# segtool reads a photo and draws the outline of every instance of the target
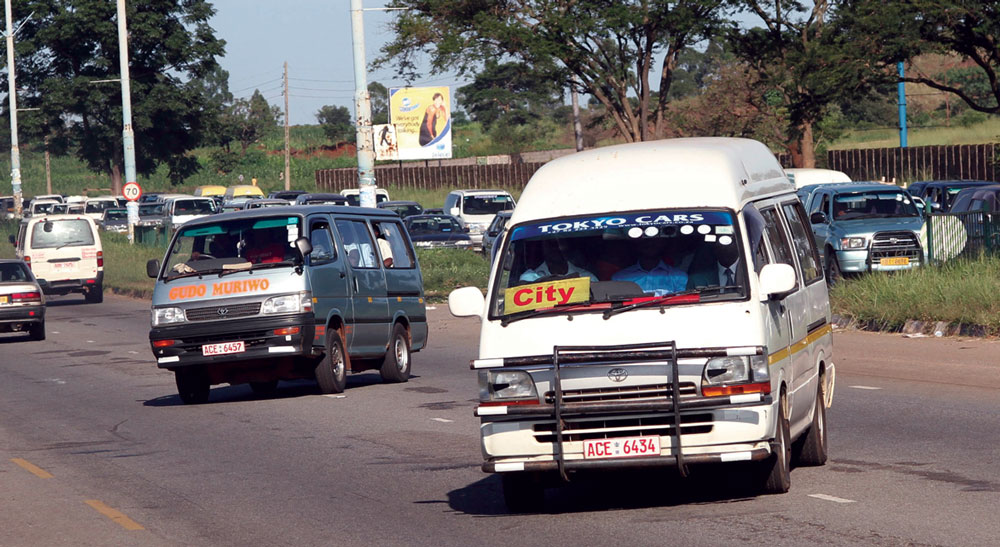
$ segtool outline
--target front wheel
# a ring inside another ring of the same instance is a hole
[[[836,257],[835,254],[831,253],[828,258],[827,263],[827,283],[832,286],[843,279],[843,275]]]
[[[175,370],[175,380],[177,387],[179,396],[185,404],[202,404],[208,401],[210,390],[210,381],[207,373],[204,369],[197,367],[191,367]]]
[[[380,372],[383,381],[390,383],[397,383],[406,382],[410,375],[410,364],[411,366],[409,339],[406,328],[398,323],[394,325],[390,343],[381,367]]]
[[[325,354],[315,368],[315,375],[322,394],[331,394],[343,392],[346,386],[346,372],[348,356],[344,350],[342,337],[339,330],[328,329]]]
[[[765,494],[775,494],[786,493],[790,488],[791,447],[789,425],[786,407],[787,401],[783,392],[779,402],[775,438],[772,444],[773,453],[768,459],[762,462],[760,467],[761,491]]]

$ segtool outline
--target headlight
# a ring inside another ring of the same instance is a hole
[[[756,355],[752,356],[735,356],[719,357],[710,359],[704,368],[703,377],[703,385],[709,386],[769,381],[769,374],[768,361],[766,355]]]
[[[486,227],[485,225],[475,224],[468,224],[469,230],[470,233],[478,234],[482,233],[485,229]]]
[[[310,311],[312,308],[311,295],[308,293],[295,294],[272,297],[264,301],[261,310],[262,314],[298,313],[304,311]]]
[[[862,249],[866,247],[866,238],[860,237],[850,237],[846,238],[841,238],[840,242],[842,249]]]
[[[469,240],[459,240],[455,242],[455,245],[460,246],[468,246],[472,244],[473,243]]]
[[[152,309],[152,325],[157,326],[165,324],[169,324],[183,322],[186,320],[183,310],[181,308],[173,307],[167,308],[156,308]]]
[[[537,392],[533,381],[528,373],[523,371],[479,371],[479,381],[480,401],[485,402],[497,401],[499,400],[537,398]]]
[[[428,241],[418,241],[413,244],[417,247],[430,247],[432,246],[432,242]]]

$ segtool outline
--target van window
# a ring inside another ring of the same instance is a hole
[[[779,263],[787,264],[793,267],[796,271],[796,277],[798,278],[799,274],[793,258],[790,244],[781,222],[779,215],[774,207],[768,207],[760,211],[761,214],[765,221],[765,234],[774,257],[774,262]]]
[[[90,223],[84,219],[67,219],[36,223],[32,229],[31,242],[31,247],[35,249],[94,245],[95,241]]]
[[[343,242],[345,251],[349,262],[353,268],[377,268],[378,266],[374,249],[374,243],[365,223],[361,221],[337,220],[336,226]]]
[[[117,203],[112,200],[102,200],[98,201],[87,201],[85,207],[85,213],[90,214],[101,213],[108,208],[117,207]]]
[[[216,213],[216,205],[214,200],[175,200],[174,205],[174,215],[206,215]]]
[[[495,195],[473,195],[464,197],[462,207],[462,214],[467,215],[494,215],[501,211],[511,210],[515,207],[511,196],[504,194],[497,194]]]
[[[795,247],[806,283],[808,284],[822,279],[822,272],[817,251],[813,239],[811,231],[806,229],[805,214],[800,204],[794,203],[782,204],[783,210],[792,234]]]
[[[753,260],[755,273],[760,273],[761,269],[768,263],[768,259],[766,249],[763,242],[764,236],[765,223],[764,219],[754,205],[749,204],[744,207],[743,211],[744,223],[747,228],[747,235],[751,246],[750,253]]]
[[[309,258],[311,265],[317,265],[331,262],[336,259],[336,252],[329,226],[326,221],[313,221],[310,226],[310,240],[313,250]]]
[[[241,218],[194,226],[180,229],[173,241],[167,255],[168,268],[165,272],[166,279],[189,275],[196,275],[252,268],[291,266],[296,255],[291,243],[300,236],[300,218],[292,216],[261,218]]]
[[[411,250],[403,234],[403,226],[398,222],[393,222],[387,221],[373,223],[378,234],[388,242],[392,260],[390,267],[397,269],[414,267],[414,261]],[[383,256],[383,261],[388,257]]]

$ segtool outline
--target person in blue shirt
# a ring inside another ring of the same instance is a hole
[[[519,282],[531,282],[551,276],[569,276],[589,277],[592,282],[599,281],[597,277],[589,271],[570,262],[564,255],[560,247],[560,242],[554,239],[547,239],[540,242],[528,242],[526,249],[526,263],[533,266],[526,269],[519,277]]]
[[[687,285],[687,274],[682,270],[664,263],[661,257],[667,244],[667,239],[662,237],[636,239],[633,243],[638,260],[635,264],[618,271],[611,278],[615,281],[633,281],[645,292],[659,296],[684,291]]]

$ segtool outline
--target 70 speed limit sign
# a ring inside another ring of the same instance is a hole
[[[122,190],[122,194],[127,200],[132,201],[136,201],[142,196],[142,192],[141,188],[138,183],[134,182],[128,182],[123,186]]]

